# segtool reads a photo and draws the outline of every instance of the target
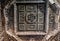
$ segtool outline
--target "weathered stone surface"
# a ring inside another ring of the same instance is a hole
[[[7,16],[8,17],[9,21],[8,21],[8,24],[7,25],[5,19],[4,20],[3,19],[1,19],[1,12],[0,12],[0,35],[1,37],[0,37],[0,41],[42,41],[43,40],[43,41],[46,41],[46,38],[49,39],[47,41],[60,41],[60,34],[59,33],[57,34],[58,31],[57,30],[58,30],[58,27],[57,26],[58,26],[58,23],[57,24],[55,24],[56,22],[55,22],[55,18],[56,16],[55,16],[56,15],[55,12],[51,8],[49,8],[50,10],[49,10],[49,30],[47,34],[41,36],[41,35],[35,35],[36,33],[34,35],[26,35],[24,36],[24,35],[22,35],[20,36],[20,35],[17,35],[15,34],[15,30],[17,30],[14,28],[16,25],[13,24],[16,22],[14,21],[14,16],[16,16],[14,15],[14,9],[13,9],[14,7],[13,6],[9,9],[9,10],[7,10],[8,11],[8,15]],[[18,25],[18,29],[19,31],[34,31],[35,32],[35,30],[38,30],[36,31],[37,32],[37,31],[45,31],[46,28],[44,28],[45,27],[44,24],[46,25],[44,22],[46,21],[44,21],[45,17],[46,14],[44,12],[47,12],[45,11],[45,5],[41,3],[40,5],[39,4],[37,5],[37,4],[32,4],[30,5],[30,4],[26,4],[24,5],[24,4],[19,4],[19,5],[17,5],[18,10],[17,11],[18,11],[17,14],[18,16],[17,16],[17,20],[19,20],[17,21],[19,23],[17,24]],[[8,28],[8,30],[7,30],[9,33],[7,34],[7,32],[6,32],[6,27],[5,26],[8,25],[7,29]],[[7,7],[12,6],[10,5],[10,2],[6,2],[9,3]],[[47,38],[47,36],[45,37],[45,35],[48,35],[48,38]],[[26,34],[26,33],[22,32],[23,34]],[[52,31],[55,30],[56,27],[56,31]],[[5,14],[2,12],[3,15]],[[2,18],[5,18],[2,16]],[[2,10],[4,10],[3,8]],[[3,20],[2,22],[1,20]],[[19,1],[22,1],[22,0]],[[32,32],[29,32],[32,33]],[[4,23],[2,24],[2,23]],[[10,33],[10,32],[12,32]],[[51,33],[49,34],[49,33]],[[25,0],[24,1],[25,1]],[[27,1],[27,0],[26,0]],[[33,1],[34,1],[34,0]],[[39,0],[38,0],[39,1]],[[15,4],[15,3],[14,3]],[[12,7],[13,7],[13,8]],[[13,10],[12,9],[13,9]],[[48,13],[47,14],[48,14]],[[58,15],[57,15],[58,16]],[[58,19],[57,19],[58,20]],[[9,30],[9,31],[8,30]],[[2,34],[1,34],[2,33]],[[38,33],[39,34],[39,33]],[[56,34],[56,35],[55,34]],[[55,36],[54,36],[55,35]],[[50,37],[50,38],[49,38]]]

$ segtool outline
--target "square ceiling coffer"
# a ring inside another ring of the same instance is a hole
[[[17,9],[16,7],[17,11],[16,9],[17,14],[16,15],[17,27],[14,29],[16,29],[16,33],[20,35],[21,33],[23,35],[22,33],[25,33],[24,36],[25,34],[28,35],[35,35],[33,34],[37,33],[36,36],[37,34],[46,33],[46,29],[45,25],[46,21],[46,10],[47,6],[46,2],[47,4],[46,0],[18,0],[16,1],[16,5]]]

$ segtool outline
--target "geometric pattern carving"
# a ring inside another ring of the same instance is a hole
[[[37,28],[36,24],[27,24],[26,26],[26,30],[31,30],[29,31],[36,30],[37,30]]]
[[[18,29],[22,31],[22,30],[26,30],[23,28],[25,28],[24,24],[19,24],[19,28]]]
[[[42,31],[43,30],[44,32],[44,25],[42,24],[38,24],[38,30]]]
[[[45,9],[45,5],[43,4],[21,4],[17,6],[18,8],[17,7],[18,11],[17,14],[18,12],[17,16],[18,14],[17,18],[18,22],[18,31],[39,31],[37,30],[42,31],[43,31],[45,27],[44,26],[44,22],[45,24],[44,20],[44,16],[45,12],[44,13]]]

